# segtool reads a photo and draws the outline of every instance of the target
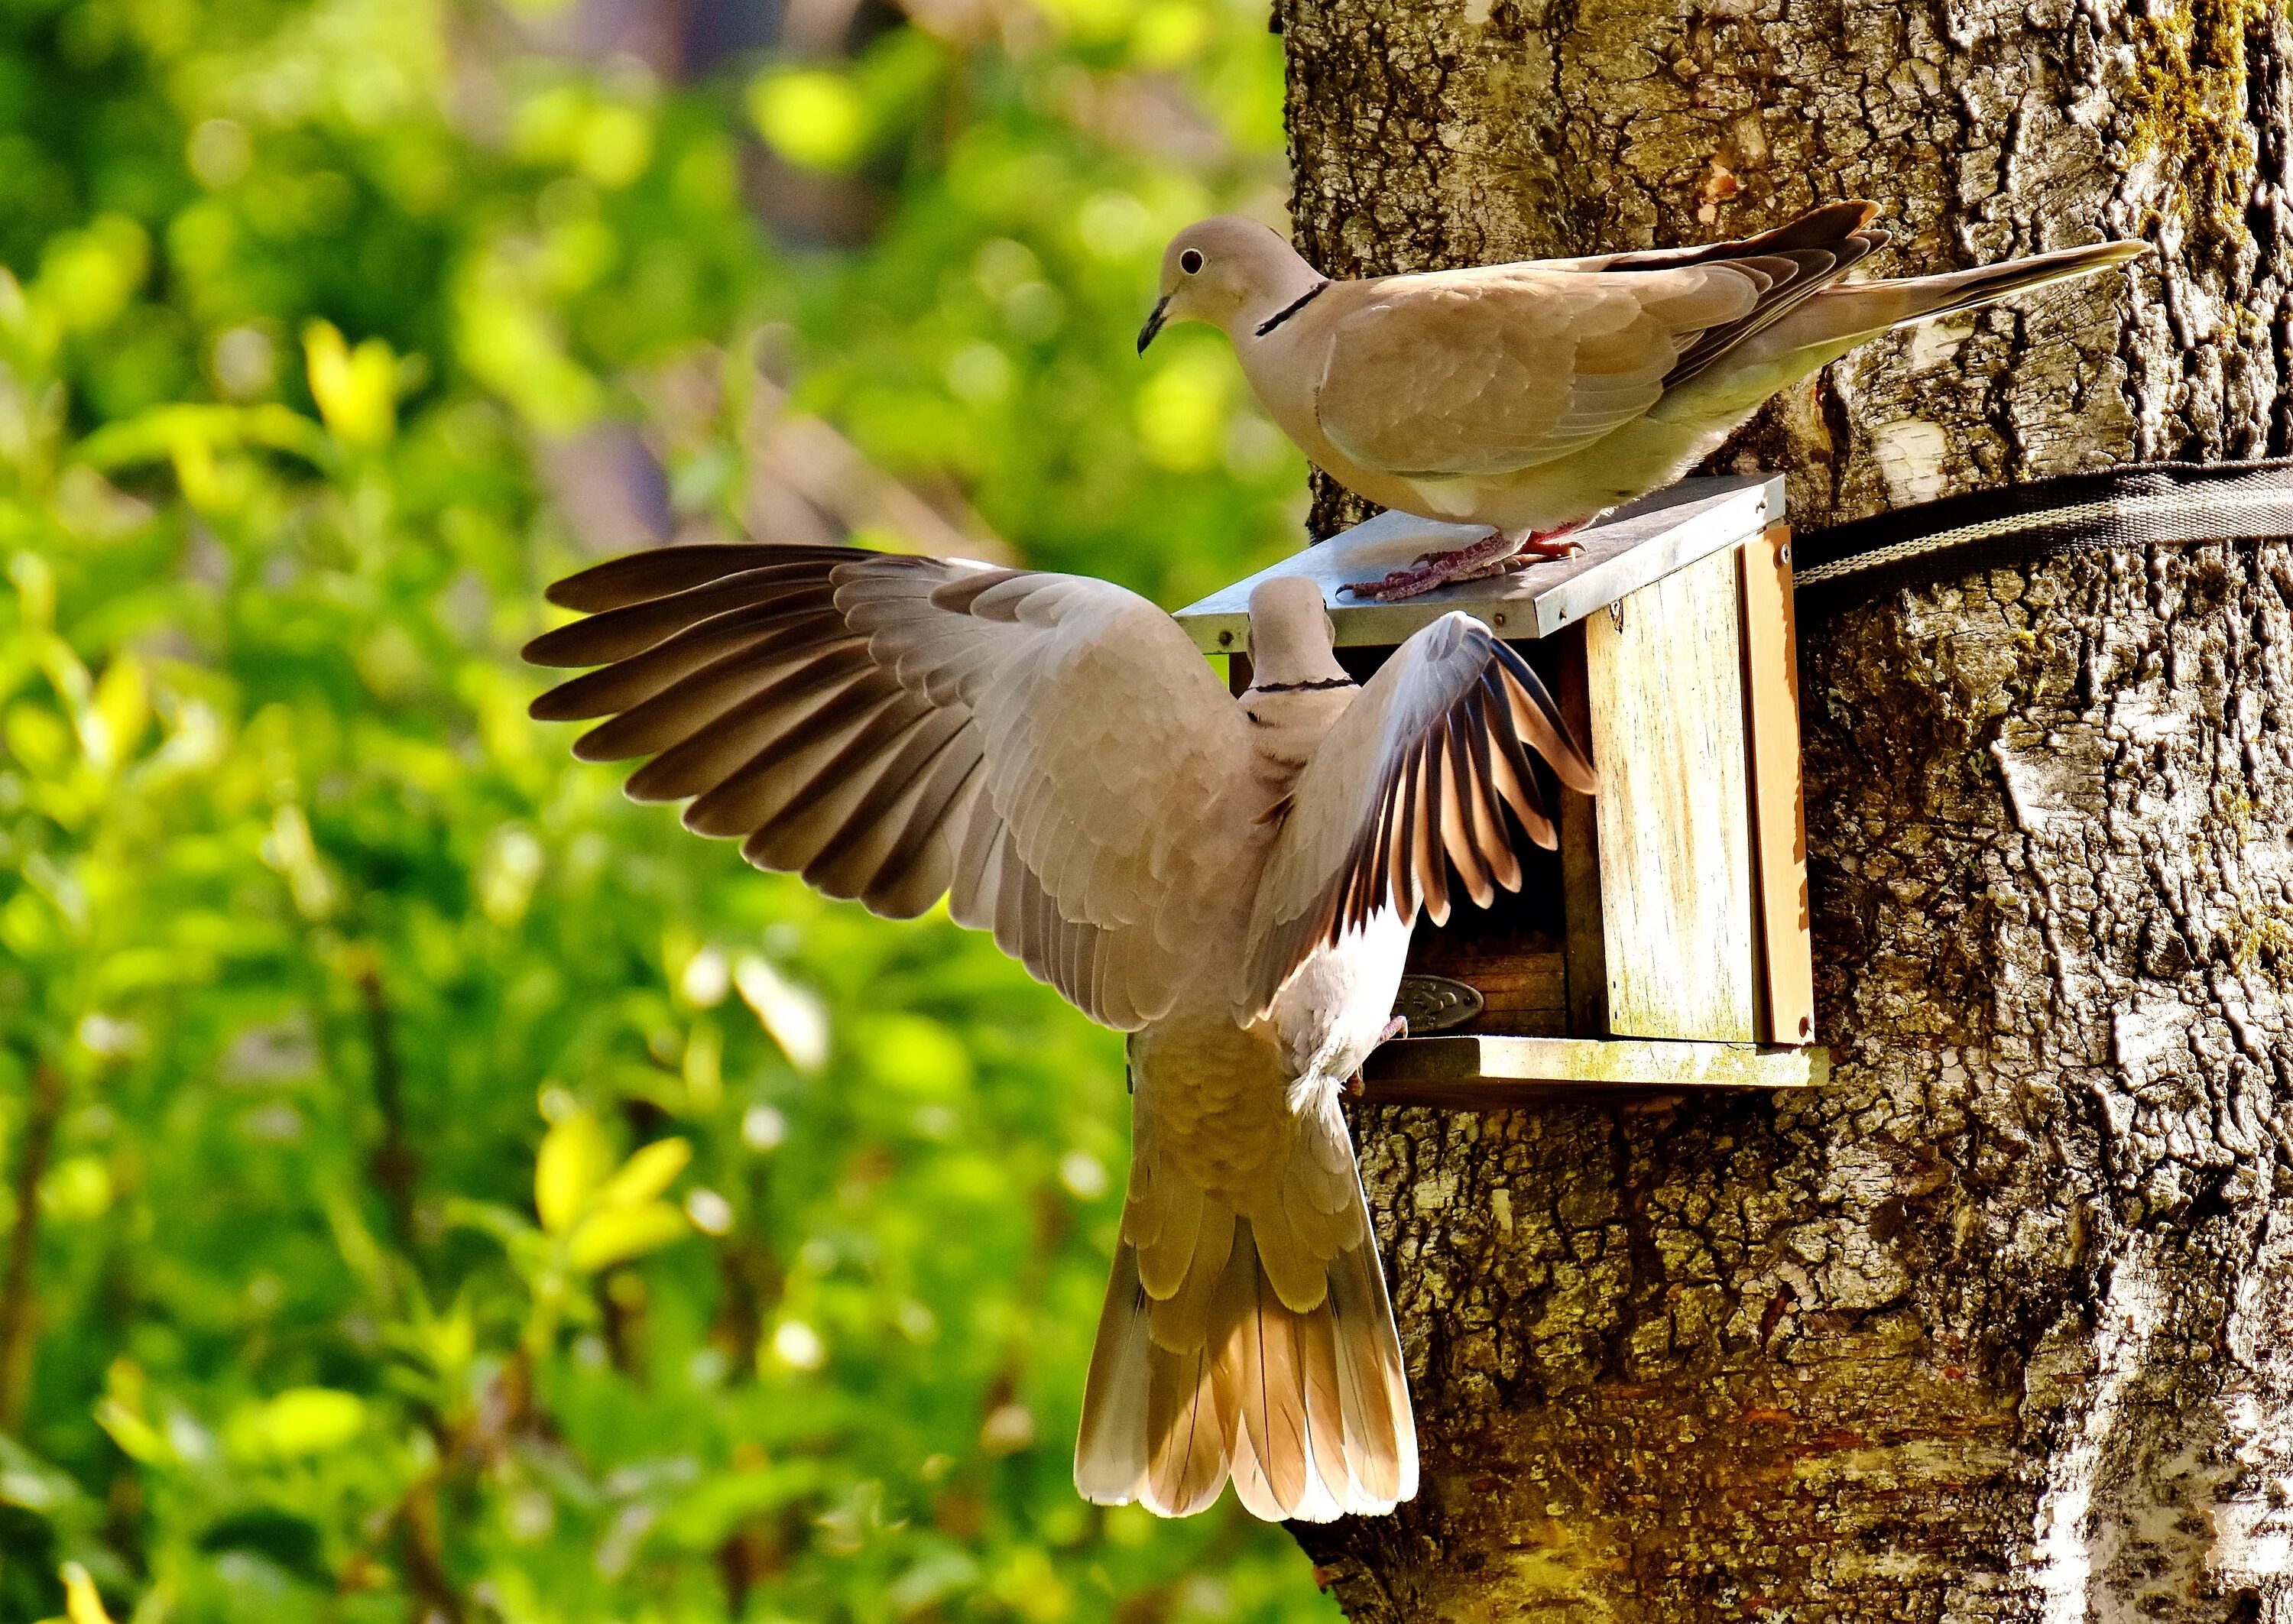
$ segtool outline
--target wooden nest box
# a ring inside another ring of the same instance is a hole
[[[1584,1088],[1683,1091],[1810,1087],[1825,1078],[1828,1054],[1814,1045],[1789,543],[1778,476],[1693,479],[1633,504],[1583,533],[1577,554],[1390,604],[1357,602],[1339,589],[1486,532],[1388,513],[1181,610],[1178,618],[1205,652],[1228,654],[1236,691],[1249,683],[1247,598],[1272,574],[1304,574],[1322,585],[1343,664],[1363,680],[1409,634],[1452,609],[1472,614],[1522,651],[1544,676],[1601,775],[1601,794],[1584,798],[1543,780],[1558,809],[1559,852],[1523,846],[1524,886],[1479,910],[1460,896],[1446,926],[1420,919],[1400,1002],[1414,1035],[1381,1047],[1365,1072],[1369,1098],[1398,1103],[1490,1106]]]

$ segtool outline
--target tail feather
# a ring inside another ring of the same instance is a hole
[[[1179,1353],[1155,1345],[1150,1338],[1147,1345],[1146,1442],[1148,1466],[1142,1499],[1150,1509],[1172,1517],[1194,1515],[1213,1504],[1228,1475],[1228,1428],[1219,1411],[1214,1361],[1206,1347]]]
[[[1078,1491],[1098,1503],[1140,1502],[1160,1515],[1177,1516],[1204,1509],[1230,1479],[1243,1505],[1259,1517],[1322,1521],[1348,1513],[1383,1513],[1416,1492],[1415,1437],[1397,1332],[1365,1215],[1357,1204],[1350,1232],[1358,1238],[1327,1261],[1320,1300],[1302,1311],[1287,1304],[1268,1273],[1254,1224],[1226,1211],[1203,1214],[1203,1244],[1168,1298],[1157,1299],[1140,1278],[1136,1252],[1128,1241],[1119,1246],[1088,1378],[1075,1468]]]
[[[1260,1263],[1252,1226],[1244,1219],[1236,1224],[1236,1238],[1219,1286],[1214,1323],[1228,1329],[1217,1357],[1222,1413],[1238,1421],[1254,1462],[1263,1473],[1273,1503],[1288,1509],[1302,1502],[1308,1472],[1309,1424],[1297,1353],[1296,1315],[1280,1301]]]
[[[2144,241],[2110,241],[2061,249],[1972,270],[1924,277],[1834,285],[1812,298],[1774,330],[1777,348],[1846,348],[1898,327],[1943,317],[1985,304],[2010,295],[2052,283],[2089,275],[2137,259],[2151,251]]]
[[[1137,1251],[1128,1240],[1119,1242],[1086,1382],[1086,1395],[1078,1437],[1075,1468],[1077,1492],[1096,1504],[1123,1504],[1142,1497],[1148,1467],[1146,1410],[1150,1381],[1147,1295],[1140,1283]]]
[[[1373,1259],[1358,1248],[1333,1260],[1330,1306],[1338,1353],[1339,1393],[1344,1425],[1343,1446],[1350,1474],[1365,1499],[1390,1503],[1414,1498],[1418,1475],[1414,1426],[1396,1330],[1381,1274]]]

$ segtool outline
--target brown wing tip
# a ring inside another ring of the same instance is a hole
[[[1775,229],[1744,240],[1740,246],[1770,252],[1798,248],[1833,248],[1859,235],[1869,239],[1874,234],[1866,229],[1879,213],[1879,205],[1869,200],[1851,198],[1818,206]],[[1880,233],[1874,247],[1884,245],[1884,234]]]
[[[535,697],[527,707],[529,717],[537,722],[552,723],[588,719],[578,713],[581,707],[567,703],[563,697],[567,684],[561,684]]]
[[[526,643],[520,650],[520,658],[527,664],[547,667],[568,667],[596,664],[595,660],[579,657],[579,640],[566,634],[580,631],[587,622],[577,622],[540,634]]]
[[[670,544],[609,560],[563,578],[545,589],[544,599],[559,607],[595,613],[668,595],[751,570],[774,564],[829,563],[882,556],[870,550],[831,544],[714,543]]]

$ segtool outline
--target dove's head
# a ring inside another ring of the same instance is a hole
[[[1335,632],[1318,584],[1309,577],[1283,574],[1262,582],[1252,590],[1249,604],[1253,687],[1261,691],[1292,685],[1323,685],[1351,680],[1333,655]]]
[[[1141,353],[1165,325],[1172,321],[1202,320],[1219,327],[1237,339],[1323,281],[1282,236],[1262,223],[1242,216],[1226,215],[1204,220],[1180,231],[1171,242],[1163,259],[1158,302],[1138,339]]]

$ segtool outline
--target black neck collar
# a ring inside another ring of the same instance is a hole
[[[1317,281],[1311,288],[1254,328],[1256,335],[1262,338],[1296,314],[1320,295],[1332,284],[1326,279]]]
[[[1254,683],[1246,692],[1264,694],[1323,691],[1354,686],[1353,679],[1345,676],[1277,683]]]

